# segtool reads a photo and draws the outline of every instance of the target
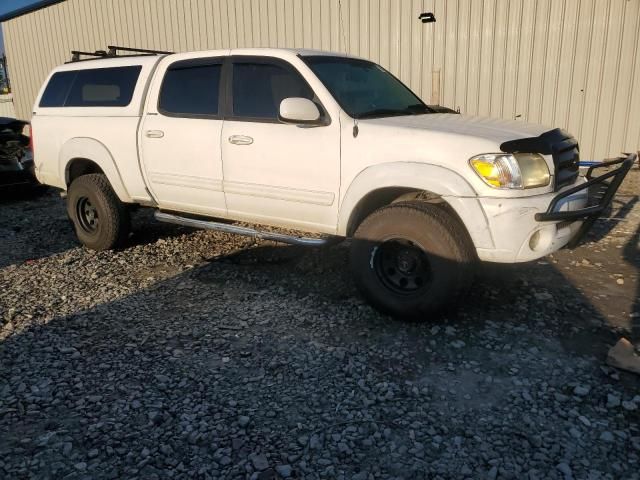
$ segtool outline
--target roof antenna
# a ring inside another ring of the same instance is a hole
[[[338,1],[339,10],[340,22],[340,26],[339,26],[342,36],[345,54],[347,51],[348,46],[347,48],[346,36],[344,26],[342,11],[342,0]]]
[[[353,136],[356,139],[359,133],[358,119],[356,118],[354,118]]]

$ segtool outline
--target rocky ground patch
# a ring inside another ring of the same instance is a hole
[[[241,237],[156,224],[144,210],[135,215],[136,230],[127,248],[116,252],[92,253],[76,245],[60,199],[53,192],[37,199],[2,200],[0,213],[0,478],[84,479],[245,478],[371,479],[472,478],[502,479],[639,478],[640,432],[640,381],[637,376],[605,366],[606,351],[621,336],[640,341],[640,234],[639,171],[626,181],[611,216],[599,222],[584,245],[526,265],[484,266],[469,298],[457,312],[421,325],[396,322],[377,313],[357,296],[346,270],[346,247],[304,249],[251,241]]]

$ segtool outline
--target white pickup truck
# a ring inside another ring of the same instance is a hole
[[[340,54],[306,50],[242,49],[176,53],[109,47],[109,52],[75,53],[72,61],[55,69],[44,83],[33,109],[32,138],[38,180],[66,192],[67,209],[81,243],[95,250],[112,249],[127,239],[130,226],[129,206],[139,205],[156,209],[157,220],[307,245],[320,245],[332,237],[351,238],[350,261],[356,284],[364,295],[376,308],[400,318],[426,319],[461,295],[472,279],[472,268],[477,261],[528,262],[577,242],[610,201],[636,157],[631,155],[606,164],[605,175],[580,177],[578,143],[564,131],[520,122],[437,113],[382,67],[369,61]],[[231,221],[268,225],[326,235],[312,238],[270,233],[234,225]]]

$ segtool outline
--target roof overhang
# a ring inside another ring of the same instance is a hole
[[[14,8],[4,13],[0,14],[0,22],[4,22],[15,18],[32,12],[49,6],[54,4],[62,2],[66,0],[33,0],[26,5],[19,7]]]

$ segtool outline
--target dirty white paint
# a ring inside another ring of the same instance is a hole
[[[70,49],[101,50],[110,44],[182,51],[202,49],[254,46],[303,47],[350,52],[377,61],[401,78],[430,103],[437,94],[443,105],[460,109],[461,113],[518,119],[566,128],[580,139],[583,158],[600,158],[640,149],[640,0],[181,0],[70,0],[4,23],[7,54],[18,115],[28,119],[37,91],[50,68],[69,59]],[[417,19],[421,12],[433,12],[438,22],[424,25]]]

